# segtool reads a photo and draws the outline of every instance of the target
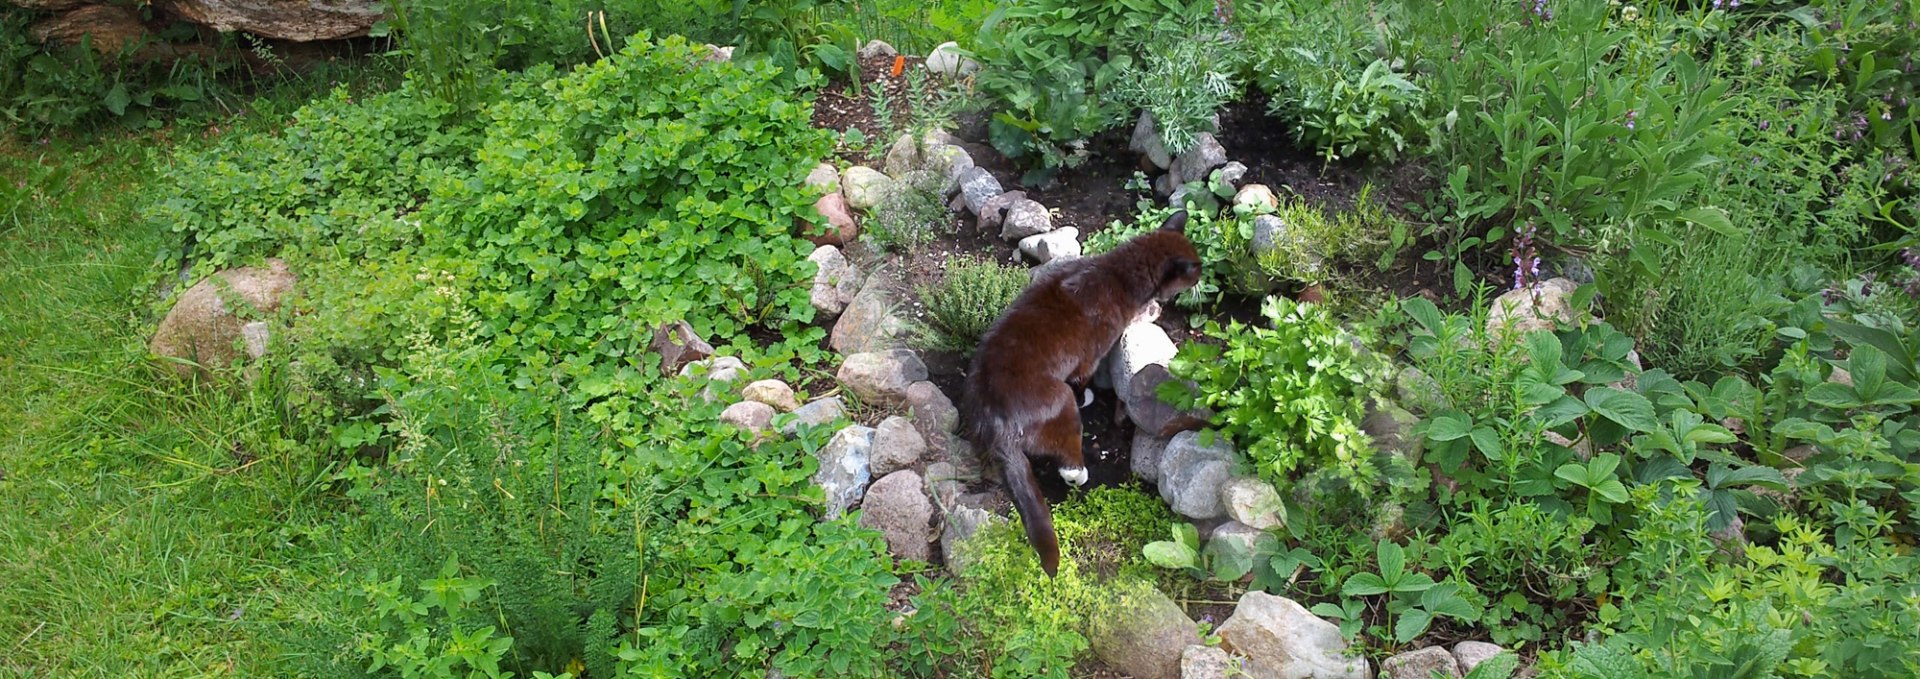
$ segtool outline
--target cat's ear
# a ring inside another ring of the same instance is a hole
[[[1183,232],[1188,219],[1188,212],[1185,210],[1181,210],[1168,218],[1159,228],[1159,230],[1179,233]]]

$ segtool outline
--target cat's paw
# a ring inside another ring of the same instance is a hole
[[[1059,471],[1061,477],[1068,483],[1076,487],[1084,485],[1088,481],[1089,475],[1088,470],[1084,467],[1075,467],[1067,468],[1063,467]]]

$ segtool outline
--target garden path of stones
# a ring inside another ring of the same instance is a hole
[[[859,236],[859,222],[901,186],[942,186],[950,210],[972,215],[978,228],[1015,244],[1036,276],[1050,264],[1083,256],[1078,229],[1053,226],[1048,207],[1005,187],[947,132],[933,131],[917,139],[904,134],[889,148],[882,167],[817,165],[805,182],[825,194],[815,206],[832,228],[810,237],[818,247],[808,258],[819,266],[810,297],[822,324],[831,324],[830,347],[843,356],[836,378],[844,393],[891,414],[876,426],[847,425],[817,452],[820,464],[814,480],[826,492],[828,520],[859,507],[861,524],[881,531],[894,558],[943,563],[954,574],[966,569],[966,541],[989,522],[1010,520],[1004,493],[956,429],[955,398],[935,386],[920,355],[906,345],[907,322],[892,313],[899,305],[883,277],[863,273],[841,249]],[[1200,434],[1209,413],[1180,411],[1154,396],[1178,347],[1156,323],[1157,305],[1128,326],[1095,381],[1118,396],[1120,413],[1135,426],[1130,465],[1134,475],[1154,486],[1173,511],[1194,523],[1206,540],[1252,540],[1282,523],[1280,498],[1272,484],[1236,472],[1232,446],[1222,438],[1203,445]],[[1361,678],[1375,676],[1366,660],[1341,657],[1346,645],[1335,626],[1288,599],[1251,590],[1217,631],[1223,645],[1204,646],[1192,619],[1165,594],[1151,598],[1092,636],[1095,655],[1111,668],[1141,679],[1227,677],[1230,667],[1255,678]],[[1159,196],[1179,205],[1187,184],[1222,170],[1220,178],[1237,187],[1234,202],[1278,205],[1274,192],[1262,184],[1239,185],[1246,171],[1211,134],[1201,134],[1195,148],[1174,156],[1161,147],[1150,116],[1141,115],[1129,147],[1162,172],[1153,184]],[[787,385],[769,380],[745,385],[729,395],[740,398],[721,415],[728,422],[765,434],[779,411],[795,413],[782,432],[838,420],[849,408],[839,395],[799,405]],[[1502,649],[1492,644],[1463,640],[1449,649],[1430,646],[1386,659],[1378,676],[1425,678],[1435,671],[1458,677]],[[1415,417],[1392,404],[1377,404],[1363,426],[1382,446],[1399,446]],[[1504,300],[1515,315],[1568,315],[1560,295],[1522,295]],[[736,359],[720,356],[687,363],[683,375],[703,366],[709,377],[731,385],[746,368]],[[948,76],[975,67],[943,45],[927,58],[927,67]],[[1285,223],[1266,214],[1255,223],[1255,247],[1284,241]],[[876,40],[862,54],[892,52]]]

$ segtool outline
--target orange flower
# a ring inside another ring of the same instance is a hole
[[[892,66],[891,75],[894,77],[899,77],[903,71],[905,63],[905,57],[902,55],[896,55]]]

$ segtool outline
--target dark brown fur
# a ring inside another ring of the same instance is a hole
[[[1034,479],[1030,457],[1057,461],[1064,477],[1076,470],[1079,484],[1085,481],[1078,396],[1128,323],[1151,302],[1171,297],[1197,283],[1200,273],[1199,255],[1182,232],[1188,215],[1179,211],[1155,231],[1135,238],[1104,255],[1072,261],[1029,285],[987,331],[976,349],[963,393],[962,412],[966,436],[975,447],[990,454],[1003,469],[1008,490],[1045,572],[1054,576],[1060,557],[1048,507]]]

